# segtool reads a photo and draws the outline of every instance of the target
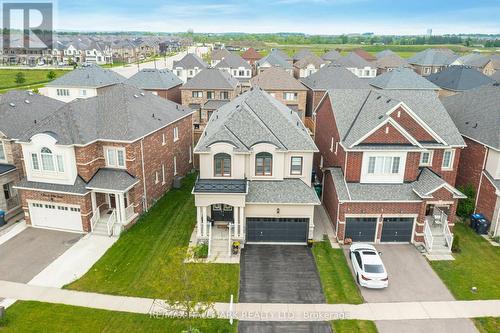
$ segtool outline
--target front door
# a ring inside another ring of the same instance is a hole
[[[229,205],[221,204],[215,204],[211,206],[211,216],[214,221],[226,221],[230,222],[233,221],[234,215],[233,207]]]

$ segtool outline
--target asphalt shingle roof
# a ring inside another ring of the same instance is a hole
[[[376,58],[379,59],[388,56],[397,55],[396,53],[389,49],[388,49],[381,51],[377,53],[376,54]]]
[[[28,181],[27,179],[23,179],[15,185],[15,188],[25,188],[43,191],[63,192],[65,193],[80,194],[80,195],[88,193],[90,191],[86,187],[86,183],[81,177],[77,176],[74,185],[63,185],[59,184]]]
[[[337,50],[333,49],[332,49],[321,56],[322,59],[326,61],[330,61],[330,62],[338,59],[342,57],[340,53]]]
[[[284,70],[280,68],[272,67],[264,71],[250,80],[251,86],[258,86],[265,90],[285,90],[304,91],[308,89],[296,79]]]
[[[140,89],[154,89],[167,90],[182,84],[183,82],[175,75],[171,71],[167,69],[155,69],[150,68],[146,69],[143,69],[128,79],[125,83],[135,86]]]
[[[242,54],[242,58],[246,60],[258,60],[264,57],[253,48],[252,47],[248,49]]]
[[[209,100],[203,105],[203,109],[210,110],[215,110],[229,102],[229,100]]]
[[[194,54],[190,53],[187,53],[181,60],[173,62],[173,69],[179,68],[186,69],[201,68],[205,68],[209,66],[201,59],[201,58]]]
[[[440,88],[428,80],[419,75],[409,68],[397,68],[390,71],[388,71],[370,80],[370,85],[380,89],[402,89],[425,90],[431,90],[436,91]]]
[[[238,55],[233,53],[229,53],[228,55],[224,56],[221,60],[215,67],[218,68],[232,68],[230,69],[242,67],[246,69],[251,69],[251,67],[248,62],[245,61],[242,57]]]
[[[303,57],[294,64],[295,67],[300,68],[306,68],[309,64],[313,64],[318,69],[323,65],[327,63],[324,60],[313,54],[311,54],[311,55]]]
[[[312,56],[313,54],[309,49],[305,48],[306,49],[301,49],[294,54],[292,58],[294,61],[298,61],[306,57]]]
[[[253,88],[232,101],[219,108],[211,117],[195,149],[198,152],[208,151],[211,144],[218,142],[230,142],[236,147],[235,151],[248,152],[253,145],[264,142],[270,143],[276,146],[281,150],[295,150],[318,151],[308,132],[297,114],[264,91],[258,88]]]
[[[96,65],[81,67],[77,68],[50,82],[45,86],[54,87],[89,87],[96,88],[118,84],[126,80],[123,76],[111,70],[105,69]]]
[[[0,96],[0,132],[4,133],[9,139],[18,139],[29,129],[46,117],[53,113],[66,103],[41,95],[25,91],[10,91]]]
[[[367,61],[356,53],[354,52],[350,52],[350,53],[334,61],[333,63],[340,65],[347,68],[356,68],[375,67],[371,63]]]
[[[500,151],[500,85],[486,85],[475,89],[470,90],[451,96],[443,98],[442,102],[461,134],[494,148]]]
[[[49,133],[57,139],[59,144],[67,145],[76,144],[85,144],[97,140],[107,140],[134,141],[175,121],[192,114],[192,110],[165,99],[143,91],[135,87],[124,84],[119,84],[108,89],[98,96],[86,99],[79,99],[64,105],[55,112],[38,123],[19,138],[23,141],[28,142],[32,136],[39,133]]]
[[[211,60],[219,60],[219,61],[228,56],[232,53],[226,49],[215,49],[217,50],[213,50],[211,54]]]
[[[407,68],[411,67],[406,60],[400,57],[399,55],[395,54],[390,54],[385,56],[377,58],[374,63],[377,68],[385,69],[390,68],[407,67]]]
[[[427,49],[417,53],[412,57],[408,59],[408,63],[416,65],[425,66],[445,66],[449,65],[459,57],[449,49]]]
[[[94,175],[91,180],[87,183],[86,187],[89,189],[103,189],[121,191],[125,191],[130,188],[134,185],[140,181],[125,170],[122,169],[100,168]]]
[[[216,68],[205,68],[184,84],[180,89],[228,89],[230,90],[235,89],[239,85],[239,81],[230,74],[223,70]]]
[[[343,89],[364,89],[369,88],[368,81],[361,79],[345,68],[341,66],[333,64],[324,66],[316,72],[309,76],[301,79],[302,83],[311,89],[316,90]]]
[[[268,181],[258,180],[249,182],[248,191],[246,198],[246,203],[283,203],[310,204],[319,205],[320,202],[316,193],[312,188],[308,186],[300,179],[284,179],[282,180]]]
[[[466,66],[450,66],[439,72],[431,74],[427,78],[429,81],[442,88],[447,90],[458,91],[463,91],[475,88],[487,84],[493,83],[495,81],[474,68]]]
[[[15,165],[0,163],[0,175],[2,175],[16,169]]]
[[[458,58],[453,62],[454,64],[461,65],[469,66],[477,68],[483,68],[487,63],[491,59],[483,55],[476,53],[471,53],[466,55],[465,55]]]
[[[292,65],[284,59],[275,53],[272,52],[263,58],[257,61],[257,66],[260,66],[268,62],[271,66],[276,67],[280,67],[284,69],[292,69]]]

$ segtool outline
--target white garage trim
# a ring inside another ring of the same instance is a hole
[[[81,210],[80,205],[71,205],[53,202],[37,201],[28,200],[28,207],[31,223],[33,227],[46,229],[57,230],[80,233],[84,233],[83,228]]]

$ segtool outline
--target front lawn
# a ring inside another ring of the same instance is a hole
[[[313,252],[319,273],[324,294],[328,303],[342,303],[357,304],[364,303],[350,270],[342,249],[332,249],[328,241],[322,241],[324,242],[314,243]]]
[[[500,318],[498,317],[483,317],[479,318],[474,318],[473,320],[477,329],[478,329],[480,333],[495,333],[500,332]]]
[[[377,333],[378,331],[374,322],[366,320],[334,320],[332,324],[333,333]]]
[[[6,310],[6,316],[4,320],[0,320],[0,332],[7,332],[123,332],[181,332],[189,328],[189,323],[183,319],[161,318],[153,318],[148,315],[102,310],[58,304],[22,301],[24,302],[17,302]],[[204,333],[215,332],[228,333],[237,331],[237,323],[230,325],[228,320],[214,319],[198,319],[192,321],[192,326]]]
[[[47,78],[47,74],[52,71],[56,74],[56,78],[68,73],[68,70],[54,69],[53,70],[45,69],[0,69],[0,90],[11,89],[27,89],[28,86],[38,85],[52,81]],[[25,82],[21,84],[17,84],[15,81],[17,72],[18,74],[19,72],[24,74]]]
[[[454,230],[454,234],[459,236],[459,240],[461,248],[461,253],[454,254],[455,261],[434,261],[430,262],[431,265],[455,297],[459,300],[500,299],[500,283],[497,282],[500,275],[500,247],[495,247],[478,235],[470,228],[461,223],[456,223]],[[473,293],[470,288],[477,287],[477,292]]]
[[[191,191],[197,174],[191,174],[185,178],[181,189],[172,189],[146,214],[129,230],[122,234],[120,238],[90,270],[82,278],[65,287],[70,289],[112,294],[154,298],[163,298],[163,286],[169,282],[169,277],[165,275],[166,265],[169,265],[168,257],[176,248],[187,246],[192,232],[196,223],[196,211]],[[237,300],[239,284],[239,265],[233,264],[192,264],[196,265],[210,265],[219,278],[213,281],[207,281],[201,287],[201,294],[206,293],[203,300],[228,302],[232,293]]]

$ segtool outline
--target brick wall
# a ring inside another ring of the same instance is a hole
[[[323,200],[323,204],[333,226],[335,231],[337,219],[338,198],[332,178],[331,173],[327,172],[324,177]]]
[[[443,154],[444,150],[442,149],[437,149],[433,150],[433,155],[432,166],[429,168],[432,170],[443,178],[447,182],[454,187],[455,185],[457,175],[457,171],[460,159],[462,149],[458,148],[453,151],[455,151],[453,164],[453,168],[450,170],[443,170],[442,167]]]
[[[361,152],[348,152],[347,155],[347,168],[345,171],[345,178],[347,182],[359,182],[361,177],[362,161],[363,157],[363,153]]]
[[[156,89],[145,89],[143,90],[154,92],[159,96],[163,98],[167,99],[176,103],[181,104],[182,101],[181,96],[181,91],[180,89],[181,85],[178,85],[167,90],[163,89],[158,90]]]
[[[478,191],[479,183],[482,171],[483,171],[483,166],[487,152],[487,148],[481,144],[477,142],[464,137],[465,142],[467,147],[462,150],[458,167],[456,182],[456,186],[463,186],[469,184],[473,185],[477,193]]]
[[[478,196],[477,205],[474,212],[485,214],[483,215],[490,221],[492,221],[497,198],[496,193],[496,188],[492,185],[490,181],[487,177],[483,176],[482,182],[478,192]]]
[[[401,107],[391,113],[391,118],[395,120],[402,127],[413,137],[420,142],[435,142],[436,140],[419,124]],[[430,109],[429,112],[433,112]]]
[[[409,152],[407,153],[404,179],[405,182],[411,182],[416,180],[418,176],[420,171],[419,167],[420,161],[420,152]]]
[[[410,144],[409,140],[398,130],[394,126],[390,124],[386,124],[377,130],[368,137],[361,143],[366,144],[373,144],[377,143],[390,144]]]
[[[307,91],[282,90],[270,90],[266,89],[265,91],[271,94],[274,94],[275,99],[286,105],[297,105],[298,110],[301,117],[302,122],[304,122],[305,115],[306,113]],[[284,99],[284,92],[288,92],[297,93],[298,95],[297,101],[289,101]]]

